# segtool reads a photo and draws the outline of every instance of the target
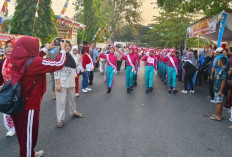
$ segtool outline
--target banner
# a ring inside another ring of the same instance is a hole
[[[213,18],[208,18],[204,19],[193,25],[188,27],[187,29],[189,38],[198,37],[202,35],[210,34],[211,33],[215,33],[216,31],[217,20],[217,16]]]
[[[221,13],[220,21],[220,25],[218,39],[217,47],[220,47],[221,45],[222,40],[225,28],[227,20],[228,14],[224,12]]]

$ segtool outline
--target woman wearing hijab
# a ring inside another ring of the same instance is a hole
[[[110,93],[113,86],[113,82],[114,74],[117,73],[117,56],[113,53],[115,53],[115,48],[113,47],[111,47],[109,51],[111,53],[107,54],[100,54],[100,56],[99,57],[104,59],[107,60],[106,75],[106,80],[108,91],[107,90],[108,95]]]
[[[79,80],[81,68],[82,67],[81,62],[82,56],[80,52],[79,50],[78,52],[78,48],[77,46],[73,46],[72,49],[71,54],[75,61],[76,65],[76,70],[75,85],[75,96],[77,96],[78,98],[79,94]]]
[[[176,53],[175,49],[171,49],[170,52],[164,60],[167,61],[168,71],[168,93],[171,94],[172,94],[171,87],[172,85],[173,89],[173,93],[175,94],[179,91],[176,90],[176,79],[178,71],[178,58],[176,57]]]
[[[184,90],[181,91],[181,92],[186,94],[187,93],[188,93],[188,83],[190,87],[190,91],[189,91],[190,93],[194,93],[195,92],[194,89],[193,78],[196,71],[196,66],[195,68],[196,63],[196,60],[194,56],[193,52],[188,52],[187,55],[187,59],[184,64],[183,67],[185,69],[184,84]]]
[[[133,80],[134,74],[136,70],[135,65],[136,67],[135,63],[136,65],[136,57],[134,55],[134,49],[132,46],[129,50],[129,54],[125,55],[122,56],[120,60],[126,60],[126,81],[127,93],[129,93],[134,90],[132,89],[134,81]]]
[[[153,82],[155,70],[157,70],[157,57],[156,59],[154,51],[153,49],[149,49],[149,54],[144,56],[142,59],[146,64],[145,77],[145,83],[146,89],[145,93],[148,93],[153,91]]]
[[[12,68],[11,59],[11,55],[13,48],[15,44],[15,41],[13,40],[8,40],[7,42],[6,40],[5,52],[6,58],[1,60],[0,61],[0,75],[2,82],[0,82],[0,86],[2,84],[4,84],[11,79],[11,66]],[[16,132],[15,133],[15,129],[13,121],[10,115],[4,114],[3,115],[4,123],[5,127],[8,131],[6,135],[8,137],[14,136]]]
[[[205,50],[203,50],[199,53],[201,53],[201,55],[199,59],[198,60],[198,68],[199,66],[198,71],[198,80],[199,86],[202,86],[202,80],[206,64],[206,61]]]
[[[67,61],[66,59],[65,66],[60,70],[55,72],[54,74],[56,82],[56,100],[57,120],[57,128],[62,128],[63,126],[64,121],[65,117],[65,109],[66,101],[67,99],[69,104],[70,114],[74,117],[83,118],[83,116],[82,114],[77,112],[76,108],[75,93],[75,87],[76,67],[76,63],[74,59],[70,53],[71,49],[72,48],[71,43],[66,41],[66,48],[65,46],[66,55]]]
[[[54,43],[49,44],[49,45],[42,49],[44,51],[39,51],[39,39],[37,38],[25,36],[17,40],[12,52],[11,57],[12,68],[11,71],[11,81],[12,85],[17,84],[15,83],[20,82],[22,87],[22,96],[25,100],[25,106],[24,110],[20,113],[16,115],[11,116],[13,120],[20,148],[20,157],[41,157],[44,153],[43,151],[35,152],[34,149],[37,143],[38,134],[39,128],[39,120],[40,110],[42,98],[46,91],[46,73],[54,72],[58,70],[62,69],[66,59],[65,44],[61,42],[61,51],[55,60],[45,59],[43,58],[49,50],[53,47]],[[33,60],[26,71],[25,69],[26,65],[31,57]]]

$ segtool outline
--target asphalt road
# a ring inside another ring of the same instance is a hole
[[[95,73],[95,78],[92,92],[85,94],[81,93],[80,97],[76,99],[78,110],[85,114],[86,118],[82,119],[74,119],[69,116],[68,107],[66,107],[67,114],[64,129],[56,129],[56,115],[55,102],[51,98],[51,84],[48,76],[48,88],[43,100],[40,117],[40,125],[39,138],[36,150],[44,149],[45,153],[45,157],[232,157],[232,130],[227,128],[231,124],[228,120],[229,115],[224,112],[225,121],[216,123],[203,115],[209,115],[215,112],[215,105],[209,103],[207,96],[207,87],[200,87],[196,89],[196,94],[189,94],[185,95],[180,93],[176,95],[169,95],[165,87],[159,79],[155,76],[154,87],[154,92],[149,94],[145,94],[144,85],[144,72],[140,71],[138,78],[138,86],[132,94],[127,94],[125,84],[125,73],[124,70],[115,77],[115,84],[111,94],[107,95],[104,81],[102,77],[99,73]],[[18,145],[16,137],[10,138],[5,137],[6,130],[3,128],[2,115],[0,117],[0,157],[18,157],[19,151]],[[180,91],[183,87],[183,83],[178,83]]]

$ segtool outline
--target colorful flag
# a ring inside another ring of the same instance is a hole
[[[57,19],[57,23],[60,22],[61,15],[62,17],[64,15],[66,11],[68,6],[69,0],[66,0],[66,2],[60,14]]]
[[[8,2],[10,2],[10,0],[5,0],[5,1],[1,10],[1,12],[6,13],[8,6]]]
[[[38,13],[40,0],[38,0],[36,10],[35,17],[38,18]]]

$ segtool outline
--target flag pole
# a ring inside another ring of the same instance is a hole
[[[40,0],[38,0],[37,3],[35,14],[34,19],[33,25],[32,36],[34,36],[34,32],[35,28],[36,18],[38,18],[38,13]]]
[[[34,30],[36,21],[36,17],[34,17],[34,21],[33,26],[32,36],[34,37]]]

